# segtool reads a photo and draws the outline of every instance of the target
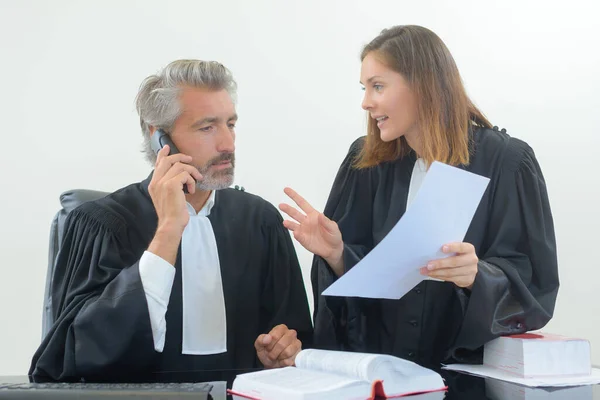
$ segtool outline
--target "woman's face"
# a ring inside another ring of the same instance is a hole
[[[412,147],[416,142],[416,130],[417,112],[415,95],[402,75],[388,67],[377,58],[372,51],[363,60],[361,70],[361,83],[364,87],[365,92],[362,104],[362,108],[369,112],[370,118],[376,120],[377,125],[381,132],[381,139],[386,142],[392,141],[400,137],[404,136]]]

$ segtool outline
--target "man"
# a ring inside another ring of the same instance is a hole
[[[34,377],[65,381],[138,381],[211,380],[220,378],[206,371],[291,366],[304,341],[310,340],[312,329],[306,295],[295,250],[279,214],[271,204],[256,196],[228,188],[233,183],[236,113],[234,103],[236,84],[227,69],[219,63],[193,60],[180,60],[170,63],[161,73],[149,77],[142,83],[137,98],[137,107],[144,136],[147,156],[156,165],[153,173],[144,181],[125,187],[100,200],[86,203],[70,213],[65,223],[64,239],[58,256],[52,289],[55,323],[33,358],[30,372]],[[151,139],[159,130],[168,134],[176,149],[165,146],[156,155],[150,147]]]

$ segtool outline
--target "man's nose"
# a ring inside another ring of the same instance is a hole
[[[233,153],[235,150],[235,135],[228,127],[220,131],[218,146],[217,150],[221,153]]]

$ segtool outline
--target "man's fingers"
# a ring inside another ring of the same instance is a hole
[[[184,154],[180,153],[173,155],[167,155],[161,153],[164,151],[166,151],[164,147],[158,154],[163,156],[157,157],[157,161],[155,165],[155,169],[154,173],[153,178],[156,177],[156,179],[162,179],[165,174],[171,169],[171,167],[177,163],[189,164],[192,160],[192,157]]]
[[[299,223],[301,223],[306,219],[306,215],[302,213],[295,208],[287,204],[283,203],[279,205],[280,210],[282,211]]]
[[[160,185],[167,185],[171,187],[178,186],[180,190],[184,185],[187,186],[188,193],[195,193],[196,184],[198,180],[202,179],[202,175],[198,172],[197,168],[190,165],[178,162],[172,166],[159,182]]]
[[[192,161],[192,157],[188,155],[182,153],[178,153],[173,155],[168,155],[167,150],[168,152],[168,145],[159,151],[160,159],[157,155],[157,160],[156,164],[157,168],[160,164],[172,165],[178,162],[186,163],[190,163]],[[167,153],[166,155],[163,153]]]
[[[284,325],[278,325],[268,334],[263,334],[259,335],[254,344],[259,358],[265,367],[270,368],[278,366],[291,366],[295,364],[295,358],[301,350],[302,344],[297,338],[297,334],[295,330],[290,330]]]
[[[283,324],[279,325],[278,325],[272,329],[269,333],[269,335],[272,339],[271,341],[266,347],[269,352],[275,347],[280,339],[285,335],[288,330],[287,326]]]
[[[179,177],[181,180],[183,185],[186,185],[188,189],[188,193],[193,194],[195,191],[196,181],[186,170],[179,175]],[[183,186],[181,187],[183,190]]]
[[[258,352],[262,352],[266,351],[266,347],[265,346],[270,343],[271,340],[269,335],[265,334],[262,334],[258,336],[258,337],[255,341],[255,348]]]
[[[163,161],[168,155],[169,150],[169,146],[166,145],[158,152],[153,175],[153,180],[160,180],[164,175],[168,171],[169,167],[168,163],[164,163]]]
[[[310,212],[314,211],[314,209],[305,199],[292,189],[290,188],[285,188],[284,193],[290,197],[301,209],[305,214],[309,214]]]
[[[182,190],[184,185],[188,187],[188,192],[192,194],[195,190],[196,181],[187,171],[183,171],[178,174],[165,182],[163,187],[168,188],[167,190],[174,192]]]
[[[300,352],[301,348],[301,342],[296,338],[292,343],[281,352],[278,358],[279,361],[286,360],[291,358],[293,359]]]
[[[295,366],[295,357],[291,357],[284,360],[281,360],[280,363],[281,366],[289,367],[291,366]]]
[[[268,334],[261,334],[255,341],[254,345],[256,350],[257,355],[261,363],[267,368],[271,368],[275,366],[274,360],[270,360],[267,347],[272,341],[272,337]]]
[[[196,189],[196,182],[197,182],[193,177],[192,180],[187,182],[185,185],[187,186],[187,193],[192,194],[194,194]]]
[[[288,330],[274,345],[270,350],[267,346],[268,352],[268,356],[270,360],[275,360],[282,359],[288,357],[281,357],[282,353],[289,347],[293,345],[297,340],[296,330]]]
[[[161,148],[157,154],[157,158],[155,164],[155,169],[161,161],[163,159],[168,156],[168,155],[170,151],[170,146],[168,145],[166,145]]]
[[[195,179],[198,180],[202,179],[202,175],[199,172],[197,168],[191,165],[184,163],[178,162],[173,164],[170,169],[166,172],[161,180],[164,181],[172,179],[175,176],[179,174],[184,171],[186,172]]]

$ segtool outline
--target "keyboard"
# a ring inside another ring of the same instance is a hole
[[[209,383],[126,383],[111,383],[107,384],[93,383],[53,383],[16,383],[0,384],[0,399],[32,399],[36,398],[53,399],[124,399],[137,398],[168,399],[191,398],[202,400],[212,399],[210,392],[213,386]]]

